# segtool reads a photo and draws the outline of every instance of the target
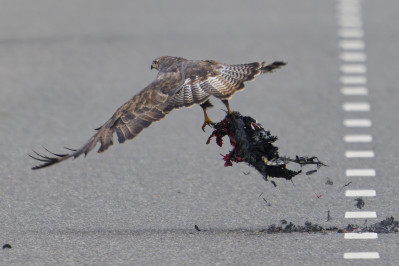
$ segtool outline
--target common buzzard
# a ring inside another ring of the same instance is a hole
[[[117,134],[119,143],[123,143],[127,139],[132,139],[153,122],[158,121],[171,111],[183,107],[189,107],[195,104],[201,104],[204,114],[203,130],[207,124],[213,124],[205,110],[212,105],[208,99],[212,96],[221,99],[230,114],[231,112],[228,101],[237,91],[244,89],[244,82],[253,80],[259,74],[271,72],[287,63],[277,61],[267,65],[265,62],[231,65],[211,60],[188,60],[180,57],[162,56],[152,61],[151,68],[159,70],[156,79],[141,91],[116,110],[112,117],[100,127],[96,129],[97,133],[90,138],[82,147],[76,150],[69,149],[72,153],[64,154],[58,154],[48,151],[56,157],[45,156],[33,151],[36,156],[28,155],[43,163],[31,169],[38,169],[43,168],[65,160],[71,157],[77,157],[84,153],[86,155],[100,142],[99,153],[105,151],[113,142],[113,133]]]

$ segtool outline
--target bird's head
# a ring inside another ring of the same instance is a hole
[[[151,70],[154,69],[160,70],[162,65],[173,57],[169,56],[163,56],[159,57],[153,60],[151,66]]]
[[[159,70],[160,68],[160,63],[159,65],[160,58],[156,58],[158,59],[154,59],[152,62],[151,66],[151,70],[154,69],[155,69]]]
[[[179,62],[182,60],[186,60],[186,59],[178,57],[168,56],[162,56],[153,60],[151,66],[151,70],[154,69],[160,70],[164,64],[169,66],[173,64],[174,63]]]

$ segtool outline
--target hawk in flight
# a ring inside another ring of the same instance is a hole
[[[155,68],[159,71],[156,79],[141,91],[116,110],[112,117],[96,130],[98,131],[82,147],[76,150],[68,149],[72,152],[65,154],[58,154],[50,152],[54,157],[45,156],[33,151],[36,155],[28,155],[43,163],[31,169],[40,169],[60,162],[72,157],[76,158],[82,154],[86,155],[99,143],[101,144],[98,152],[103,152],[113,144],[113,135],[116,131],[119,143],[123,143],[127,139],[132,139],[153,122],[158,121],[171,111],[183,107],[188,107],[199,103],[203,110],[204,116],[203,131],[207,124],[214,124],[207,115],[206,108],[213,106],[208,99],[212,96],[219,98],[224,103],[229,113],[231,113],[228,101],[237,91],[245,89],[244,82],[253,80],[258,75],[272,71],[286,64],[277,60],[271,64],[257,62],[253,63],[231,65],[211,60],[189,60],[179,57],[163,56],[154,60],[151,65],[151,69]]]

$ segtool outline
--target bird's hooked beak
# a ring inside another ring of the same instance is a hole
[[[157,69],[157,65],[155,61],[153,61],[151,65],[151,70],[155,68],[156,69]]]

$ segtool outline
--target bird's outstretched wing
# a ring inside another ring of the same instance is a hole
[[[34,155],[29,155],[34,159],[43,163],[31,169],[40,169],[60,162],[72,157],[76,158],[82,154],[86,155],[99,143],[101,144],[98,152],[103,152],[113,144],[113,135],[115,131],[117,135],[119,143],[123,143],[127,139],[132,139],[153,122],[161,119],[172,110],[183,107],[187,107],[205,102],[210,96],[214,96],[223,100],[228,99],[237,91],[244,89],[244,82],[252,80],[258,75],[262,73],[270,72],[286,64],[278,61],[268,64],[258,62],[247,64],[231,65],[225,64],[215,61],[183,61],[181,65],[175,60],[170,62],[170,65],[166,65],[165,70],[171,65],[175,71],[160,71],[157,77],[157,79],[119,108],[114,114],[104,125],[97,129],[99,131],[89,139],[84,146],[76,150],[68,149],[71,153],[59,154],[46,150],[52,155],[51,157],[40,154],[34,151]]]
[[[216,77],[218,82],[214,82],[215,91],[213,89],[213,95],[221,99],[229,99],[234,94],[238,91],[243,90],[245,86],[244,82],[251,81],[255,79],[259,75],[265,73],[273,72],[274,70],[286,65],[286,62],[276,61],[270,64],[266,64],[266,62],[256,62],[247,64],[229,65],[221,64],[220,75]]]
[[[101,144],[98,153],[104,151],[113,144],[113,135],[116,131],[119,143],[123,143],[128,139],[132,139],[138,135],[143,129],[148,127],[153,122],[161,119],[174,108],[168,107],[168,102],[171,97],[168,93],[168,87],[178,86],[179,80],[173,77],[169,78],[157,79],[136,95],[120,107],[108,121],[104,125],[97,129],[98,132],[94,135],[80,148],[76,150],[67,149],[72,152],[63,154],[54,153],[46,149],[51,155],[51,157],[39,154],[35,150],[33,155],[28,156],[43,163],[32,168],[33,169],[40,169],[60,162],[72,157],[75,158],[83,154],[87,155],[99,142]]]
[[[233,94],[245,88],[244,82],[253,80],[257,76],[263,73],[271,72],[287,64],[285,62],[277,61],[270,64],[258,62],[246,64],[229,65],[215,61],[207,60],[209,61],[193,61],[192,65],[187,68],[186,67],[184,84],[176,91],[169,104],[171,108],[187,107],[205,102],[210,96],[214,96],[223,100],[231,98]]]

